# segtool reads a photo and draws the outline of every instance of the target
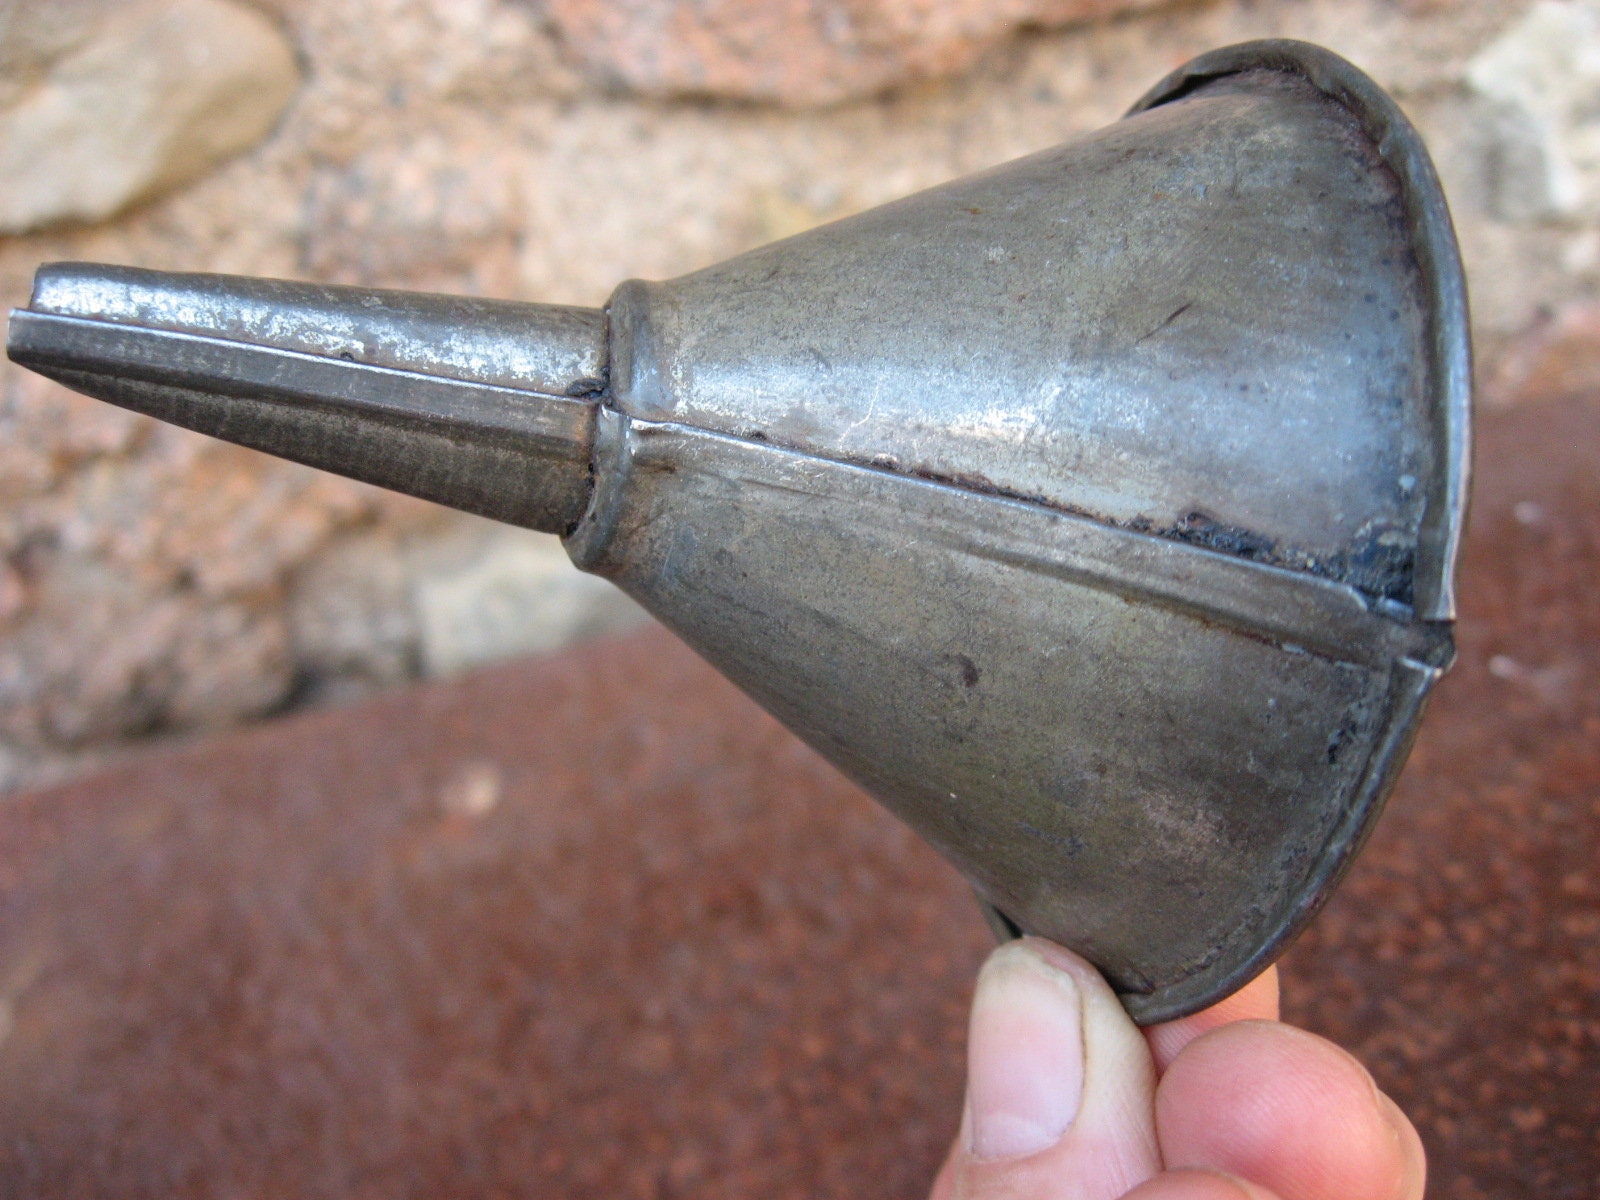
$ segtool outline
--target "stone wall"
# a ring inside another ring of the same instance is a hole
[[[1457,216],[1471,277],[1485,404],[1600,382],[1600,0],[486,0],[0,0],[0,302],[20,304],[39,261],[84,259],[598,304],[623,277],[664,277],[1107,123],[1172,66],[1213,46],[1263,35],[1322,41],[1357,62],[1395,93],[1434,147]],[[0,788],[73,769],[152,735],[211,728],[628,625],[639,615],[602,584],[572,572],[552,539],[487,524],[176,431],[81,398],[7,365],[0,372]]]

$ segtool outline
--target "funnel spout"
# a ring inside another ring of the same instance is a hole
[[[80,264],[53,264],[39,269],[30,305],[12,313],[7,346],[10,359],[86,394],[245,446],[503,521],[559,534],[578,522],[588,504],[598,403],[606,372],[606,320],[599,310]]]

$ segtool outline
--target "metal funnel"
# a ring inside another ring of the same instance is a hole
[[[1209,54],[1164,81],[1122,121],[1082,139],[792,238],[669,283],[625,282],[602,312],[69,264],[42,268],[31,305],[11,316],[11,358],[86,392],[214,435],[501,519],[561,533],[576,564],[612,579],[934,844],[971,879],[1000,932],[1035,932],[1077,949],[1103,968],[1139,1021],[1165,1020],[1215,1002],[1271,961],[1326,897],[1370,826],[1401,763],[1427,693],[1451,657],[1452,573],[1465,502],[1470,365],[1463,280],[1447,210],[1424,148],[1394,104],[1347,62],[1305,44],[1264,41]]]

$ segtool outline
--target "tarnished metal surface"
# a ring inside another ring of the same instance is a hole
[[[1411,602],[1413,552],[1433,476],[1427,360],[1419,351],[1428,295],[1408,244],[1402,191],[1351,115],[1293,74],[1226,80],[1066,145],[825,227],[665,284],[628,284],[612,303],[619,329],[612,390],[622,411],[1034,502],[1349,582],[1369,593]]]
[[[1373,821],[1432,684],[1449,661],[1453,563],[1465,491],[1468,350],[1461,274],[1439,188],[1415,134],[1378,88],[1332,54],[1293,43],[1257,43],[1192,63],[1108,130],[662,284],[625,283],[601,314],[524,305],[452,310],[450,301],[84,267],[47,268],[31,309],[13,316],[11,355],[85,391],[235,440],[566,536],[574,561],[615,581],[956,862],[1006,922],[1077,948],[1103,968],[1142,1022],[1210,1004],[1263,966],[1320,905]]]
[[[1292,41],[1264,41],[1234,46],[1206,54],[1173,72],[1133,107],[1135,115],[1205,90],[1226,87],[1241,74],[1258,79],[1267,71],[1302,78],[1327,100],[1337,103],[1359,127],[1359,134],[1374,148],[1397,187],[1404,246],[1400,263],[1387,264],[1403,271],[1413,263],[1418,273],[1418,311],[1412,315],[1416,371],[1422,390],[1422,416],[1430,425],[1424,437],[1436,459],[1418,526],[1412,587],[1414,612],[1422,619],[1448,621],[1455,617],[1454,575],[1464,524],[1469,476],[1472,369],[1465,280],[1450,214],[1426,146],[1401,111],[1371,79],[1331,52]]]
[[[597,310],[215,276],[170,274],[128,268],[66,263],[41,268],[28,310],[13,313],[7,347],[12,358],[79,390],[202,432],[494,518],[553,532],[565,532],[581,515],[588,501],[596,394],[606,370],[606,318]]]
[[[600,548],[580,564],[616,579],[739,684],[961,865],[985,898],[1030,932],[1047,932],[1101,964],[1137,1014],[1198,1006],[1214,997],[1218,964],[1243,983],[1321,894],[1368,820],[1435,669],[1404,652],[1444,656],[1448,643],[1402,645],[1421,632],[1365,610],[1350,589],[1027,505],[658,424],[634,423],[631,484]]]
[[[35,313],[92,314],[99,320],[212,336],[234,342],[254,343],[378,366],[562,396],[598,392],[606,372],[604,314],[593,309],[228,276],[185,274],[63,263],[40,271],[28,309]]]

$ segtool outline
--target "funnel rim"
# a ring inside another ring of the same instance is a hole
[[[1241,923],[1241,934],[1220,944],[1215,957],[1152,993],[1122,992],[1118,996],[1138,1026],[1146,1026],[1182,1018],[1209,1007],[1233,994],[1278,961],[1336,892],[1377,823],[1407,757],[1432,689],[1448,668],[1401,657],[1395,664],[1390,679],[1388,718],[1376,732],[1364,770],[1348,796],[1345,811],[1314,858],[1319,865],[1297,887],[1284,891],[1283,902],[1264,923]],[[1249,935],[1271,927],[1270,937]]]
[[[1410,246],[1422,275],[1429,417],[1437,455],[1419,538],[1413,576],[1416,619],[1447,622],[1455,619],[1455,571],[1465,519],[1469,480],[1472,365],[1466,282],[1453,222],[1438,174],[1422,138],[1396,102],[1368,74],[1334,52],[1309,43],[1287,39],[1265,39],[1236,44],[1201,55],[1168,75],[1137,101],[1126,115],[1133,116],[1181,99],[1209,83],[1229,76],[1265,71],[1298,75],[1353,116],[1380,158],[1398,179]]]
[[[1347,110],[1398,181],[1409,243],[1420,271],[1423,291],[1429,425],[1436,452],[1414,569],[1415,621],[1449,623],[1455,618],[1454,574],[1465,517],[1470,466],[1471,352],[1465,279],[1454,229],[1440,181],[1421,137],[1393,99],[1359,68],[1325,48],[1290,40],[1262,40],[1221,48],[1180,67],[1143,96],[1129,111],[1129,117],[1180,99],[1222,77],[1266,71],[1297,75]],[[1189,1014],[1238,988],[1282,954],[1334,891],[1371,830],[1404,761],[1427,694],[1445,669],[1402,657],[1394,663],[1387,719],[1376,735],[1363,777],[1347,800],[1347,811],[1317,856],[1319,866],[1288,894],[1274,921],[1276,932],[1263,941],[1236,939],[1188,977],[1151,994],[1121,997],[1141,1025]]]

